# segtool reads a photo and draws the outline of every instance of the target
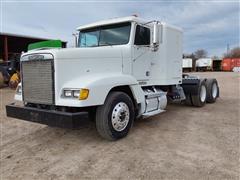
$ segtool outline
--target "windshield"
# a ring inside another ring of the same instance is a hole
[[[131,27],[131,23],[129,22],[125,23],[123,23],[111,25],[108,25],[90,29],[88,29],[80,31],[79,35],[79,39],[78,46],[81,47],[94,47],[99,46],[114,45],[118,45],[127,44],[129,41],[130,31]]]

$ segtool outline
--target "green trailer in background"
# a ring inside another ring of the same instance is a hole
[[[43,41],[29,44],[28,47],[28,51],[38,49],[43,49],[47,48],[45,49],[60,48],[65,48],[65,43],[64,43],[60,40],[50,40],[46,41]]]

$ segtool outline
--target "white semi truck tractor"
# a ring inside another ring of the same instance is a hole
[[[134,120],[138,118],[145,118],[159,114],[166,111],[167,102],[185,102],[185,104],[200,107],[204,106],[206,102],[209,103],[214,103],[219,96],[219,88],[216,79],[201,79],[197,77],[182,74],[182,41],[183,33],[181,29],[156,20],[150,21],[145,21],[135,16],[116,18],[81,26],[77,30],[79,31],[78,44],[76,48],[56,49],[48,49],[44,48],[27,52],[21,56],[21,74],[22,82],[18,85],[14,100],[23,101],[22,106],[15,103],[6,106],[7,116],[20,119],[50,125],[48,126],[69,127],[71,128],[77,125],[83,120],[87,119],[94,120],[97,130],[101,136],[109,140],[116,140],[125,137],[128,133],[133,124]]]

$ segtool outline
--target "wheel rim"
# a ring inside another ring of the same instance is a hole
[[[212,86],[212,97],[215,99],[217,97],[218,87],[217,89],[217,84],[215,82]]]
[[[114,129],[114,130],[119,131],[123,131],[127,126],[130,118],[129,114],[130,115],[129,109],[126,103],[122,102],[118,103],[113,109],[111,119],[112,125]]]
[[[206,88],[203,84],[201,87],[200,96],[201,102],[204,102],[206,99]]]

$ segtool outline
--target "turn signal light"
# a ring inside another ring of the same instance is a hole
[[[87,89],[80,89],[80,93],[79,98],[80,100],[84,100],[88,98],[89,90]]]

